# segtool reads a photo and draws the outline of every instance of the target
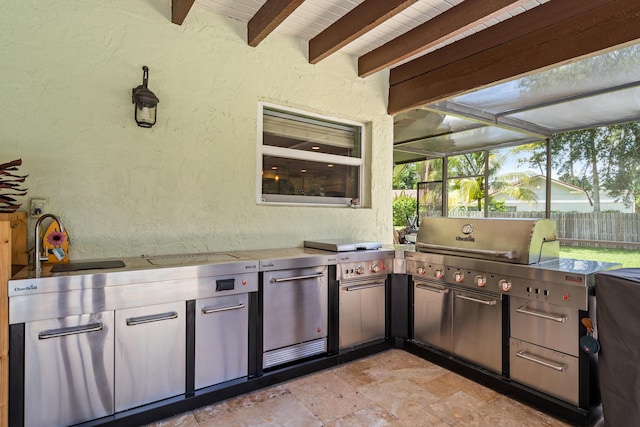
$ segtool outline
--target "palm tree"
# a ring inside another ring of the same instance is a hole
[[[478,211],[482,211],[486,192],[489,188],[490,193],[499,192],[505,193],[518,200],[531,201],[536,201],[536,194],[531,188],[531,182],[532,174],[525,172],[510,172],[502,174],[498,174],[508,156],[513,154],[515,148],[504,151],[495,150],[489,151],[482,151],[448,157],[449,193],[449,206],[470,206],[476,203]],[[488,187],[485,183],[485,176],[484,171],[487,166],[489,182]],[[489,195],[489,203],[493,198]]]
[[[449,206],[454,206],[458,204],[466,206],[471,206],[474,202],[477,203],[477,210],[481,212],[484,198],[485,185],[484,183],[485,157],[486,151],[480,151],[471,153],[448,157],[448,171],[449,183],[448,187],[449,195]]]

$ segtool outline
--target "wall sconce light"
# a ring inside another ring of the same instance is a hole
[[[159,100],[155,94],[147,88],[148,82],[148,72],[149,70],[147,66],[143,66],[143,83],[135,88],[132,89],[132,101],[135,105],[134,116],[138,126],[148,128],[152,127],[156,122],[156,108]]]

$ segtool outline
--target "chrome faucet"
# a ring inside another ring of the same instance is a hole
[[[45,254],[40,254],[42,243],[40,236],[40,228],[42,221],[46,218],[51,218],[59,224],[60,228],[59,232],[65,232],[64,227],[59,219],[56,215],[52,214],[45,214],[40,216],[36,222],[35,227],[35,241],[34,260],[33,267],[36,272],[41,272],[41,262],[48,260],[48,254],[44,253]]]

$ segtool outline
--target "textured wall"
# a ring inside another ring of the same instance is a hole
[[[255,49],[246,44],[246,24],[217,15],[195,5],[181,27],[170,23],[170,0],[49,0],[0,0],[0,163],[22,157],[20,172],[27,175],[28,195],[20,200],[27,211],[31,197],[48,197],[48,212],[60,215],[71,236],[71,259],[300,246],[305,239],[343,237],[374,239],[391,244],[392,118],[386,114],[388,75],[383,72],[365,79],[356,77],[356,58],[338,53],[316,65],[308,64],[305,41],[273,33]],[[370,196],[367,208],[286,207],[256,204],[256,128],[259,100],[367,123],[370,128],[368,146],[371,161]],[[149,87],[160,99],[157,125],[150,129],[138,128],[134,122],[130,89],[142,83],[142,64],[150,67]]]

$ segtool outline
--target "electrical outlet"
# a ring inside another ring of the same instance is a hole
[[[30,211],[31,217],[36,218],[45,213],[45,208],[47,203],[47,199],[43,199],[41,198],[39,199],[31,199],[31,207]]]

